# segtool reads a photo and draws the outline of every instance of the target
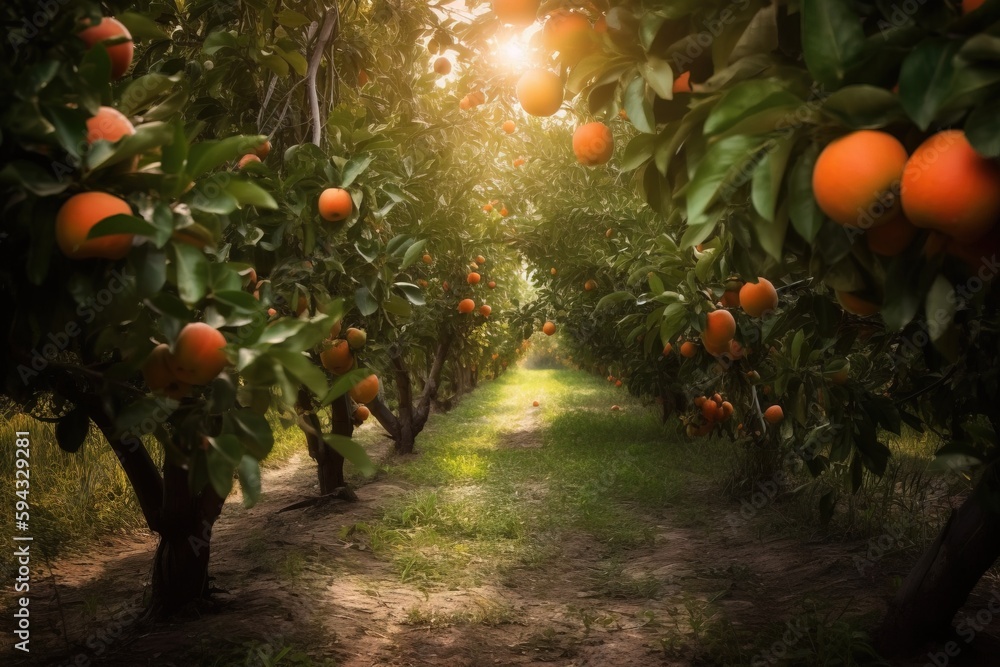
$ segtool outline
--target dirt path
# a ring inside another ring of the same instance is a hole
[[[611,549],[582,530],[530,535],[538,560],[498,569],[478,585],[463,587],[402,581],[397,565],[350,528],[378,520],[389,504],[417,488],[397,476],[385,476],[358,489],[359,502],[280,513],[276,511],[314,492],[314,467],[306,455],[297,455],[281,468],[265,470],[263,501],[249,510],[232,497],[217,525],[211,569],[220,592],[217,607],[199,618],[151,627],[136,621],[155,543],[152,537],[107,540],[88,553],[66,557],[52,566],[52,575],[34,589],[34,652],[27,663],[18,655],[2,664],[25,665],[282,665],[336,664],[345,667],[528,665],[600,666],[717,664],[710,655],[734,656],[729,664],[782,664],[775,655],[808,650],[808,623],[821,620],[808,614],[810,599],[834,600],[852,613],[879,613],[889,592],[888,580],[899,562],[878,563],[862,576],[852,562],[862,545],[776,539],[759,541],[752,522],[739,519],[739,509],[707,487],[681,502],[701,504],[710,529],[685,527],[675,519],[675,505],[653,514],[634,508],[653,529],[650,543],[623,551]],[[539,411],[527,411],[505,424],[500,442],[515,457],[546,446]],[[773,654],[763,653],[747,639],[777,626],[788,628]],[[518,485],[513,492],[524,502],[537,502],[551,490],[537,480]],[[481,490],[474,484],[446,489],[449,494],[474,494]]]

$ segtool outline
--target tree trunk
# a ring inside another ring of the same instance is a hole
[[[163,507],[159,527],[160,540],[155,554],[152,578],[151,610],[155,616],[167,617],[208,597],[210,591],[208,569],[212,528],[221,511],[224,502],[209,485],[196,496],[189,487],[187,470],[168,462],[164,466],[163,478],[164,488]]]
[[[335,489],[346,486],[344,474],[344,457],[334,449],[322,441],[323,456],[318,460],[319,468],[320,496],[332,493]],[[346,394],[334,400],[330,407],[331,411],[331,430],[333,434],[349,438],[353,437],[353,416],[350,409],[350,397]]]
[[[319,487],[319,495],[325,495],[338,488],[345,486],[343,467],[344,457],[334,450],[323,440],[321,422],[314,410],[312,398],[307,389],[301,387],[298,399],[300,427],[305,435],[309,454],[316,462]],[[331,415],[334,433],[338,432],[335,417],[337,403],[342,401],[346,404],[347,396],[345,395],[335,401],[331,408]],[[348,427],[353,430],[349,422]]]
[[[400,454],[409,454],[414,451],[415,439],[413,411],[413,397],[410,373],[403,360],[399,348],[394,348],[391,355],[394,372],[394,376],[399,400],[398,417],[398,435],[395,439],[395,453]]]
[[[952,620],[984,573],[1000,556],[1000,514],[990,507],[991,499],[1000,497],[1000,473],[996,464],[992,464],[984,472],[972,493],[958,509],[954,511],[936,539],[908,575],[891,603],[878,634],[878,647],[886,655],[896,655],[917,649],[930,639],[944,639],[950,634]]]

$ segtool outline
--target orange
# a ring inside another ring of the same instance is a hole
[[[744,356],[746,352],[744,348],[737,340],[734,339],[729,341],[728,349],[730,357],[735,360],[739,360]]]
[[[422,259],[423,263],[427,264],[431,264],[433,260],[431,255],[425,253],[422,257]]]
[[[379,390],[379,381],[377,376],[373,374],[368,376],[353,386],[349,392],[351,399],[360,404],[367,404],[373,401],[378,396]]]
[[[475,259],[476,263],[480,266],[485,264],[487,260],[486,259],[483,255],[477,255]]]
[[[170,368],[171,353],[168,345],[164,343],[156,346],[147,358],[142,368],[142,373],[145,383],[153,393],[161,393],[178,400],[189,392],[191,386],[178,380]]]
[[[888,222],[899,213],[899,185],[908,156],[905,148],[895,137],[884,132],[863,130],[851,133],[832,142],[821,153],[815,165],[812,182],[815,199],[825,214],[841,225],[848,227],[870,228]]]
[[[357,328],[352,327],[347,329],[345,336],[351,350],[356,351],[364,348],[367,341],[367,336],[365,331]]]
[[[559,76],[553,72],[541,69],[530,69],[521,76],[516,85],[516,95],[523,110],[530,115],[545,117],[555,114],[562,105],[564,95],[563,84]]]
[[[323,350],[321,354],[321,364],[330,372],[337,375],[342,375],[351,370],[354,366],[355,361],[348,342],[345,340],[335,340],[331,346]]]
[[[673,84],[672,91],[674,94],[683,93],[689,93],[693,90],[690,79],[691,75],[690,71],[686,71],[677,76]]]
[[[271,141],[267,140],[258,146],[254,150],[256,155],[262,160],[266,159],[270,152],[272,146],[271,145]]]
[[[540,404],[539,401],[535,400],[532,404],[533,407],[539,407]]]
[[[609,239],[613,237],[615,232],[614,233],[614,229],[610,228],[608,228],[605,233],[605,237]]]
[[[365,405],[361,405],[354,411],[354,418],[355,424],[359,425],[364,423],[370,416],[370,410]]]
[[[777,308],[778,304],[778,296],[776,290],[771,282],[765,278],[759,276],[757,284],[748,282],[740,289],[739,296],[740,304],[744,311],[753,317],[761,317]]]
[[[277,311],[273,308],[269,308],[267,312],[268,316],[273,318],[277,315]]]
[[[473,106],[471,101],[468,95],[465,95],[460,101],[459,105],[461,110],[469,110]]]
[[[499,212],[499,213],[501,217],[505,217],[509,214],[508,210],[504,205]]]
[[[442,282],[442,287],[443,291],[450,291],[450,286],[447,280]]]
[[[493,205],[489,203],[487,203],[482,207],[483,211],[488,212],[488,213],[493,211]]]
[[[776,404],[767,408],[764,412],[764,418],[766,422],[773,425],[781,422],[784,417],[782,408]]]
[[[243,169],[249,164],[255,162],[260,164],[261,160],[256,154],[246,154],[239,160],[238,165],[238,169]]]
[[[513,166],[516,167],[520,167],[526,164],[526,159],[522,157],[517,157],[513,162]]]
[[[470,272],[467,276],[467,280],[468,284],[472,285],[476,285],[481,281],[481,277],[479,273],[474,272]]]
[[[102,106],[95,115],[88,119],[86,123],[88,144],[101,140],[116,142],[126,136],[135,135],[135,129],[129,120],[119,111],[111,107]]]
[[[550,273],[552,276],[556,276],[557,274],[557,270],[554,266],[550,269]]]
[[[339,338],[341,333],[342,327],[342,322],[339,320],[332,325],[329,336],[328,335],[328,340],[333,340]]]
[[[689,341],[685,341],[680,347],[680,354],[686,358],[692,358],[696,356],[698,351],[697,346],[693,343]]]
[[[346,190],[339,188],[327,188],[320,195],[318,204],[321,217],[325,220],[333,222],[341,221],[347,218],[353,212],[353,201],[350,193]]]
[[[114,234],[87,240],[90,230],[98,223],[106,218],[119,214],[132,215],[132,210],[127,202],[110,194],[98,192],[87,192],[75,195],[65,202],[57,213],[55,231],[57,244],[62,253],[70,259],[98,258],[115,260],[125,258],[132,246],[133,234]]]
[[[505,133],[510,134],[514,133],[516,129],[516,124],[512,120],[508,120],[503,123],[502,128]]]
[[[560,59],[567,65],[572,67],[586,54],[591,43],[592,29],[589,19],[581,13],[563,10],[553,12],[549,15],[543,27],[542,38],[543,44],[548,51],[559,51]]]
[[[901,193],[904,213],[913,225],[941,232],[963,243],[971,243],[985,236],[1000,219],[1000,165],[979,155],[960,130],[948,130],[934,135],[918,147],[909,161],[903,174]]]
[[[495,289],[497,285],[498,284],[494,281],[490,281],[487,286],[491,289]]]
[[[443,56],[436,59],[433,66],[435,72],[440,75],[448,75],[452,69],[451,61]]]
[[[475,303],[473,299],[466,298],[460,301],[458,305],[458,309],[459,313],[463,314],[467,314],[472,312],[475,308]]]
[[[867,230],[865,236],[867,245],[872,252],[881,256],[892,257],[900,254],[908,247],[917,233],[916,228],[903,216],[898,216],[889,222],[878,227]]]
[[[740,301],[739,290],[732,290],[728,289],[722,294],[721,302],[725,308],[735,308],[740,306]]]
[[[670,355],[673,349],[671,343],[667,343],[664,347],[662,353],[664,357],[666,357]]]
[[[485,318],[489,318],[492,308],[488,305],[482,305],[479,310],[480,314]]]
[[[485,103],[486,99],[485,95],[480,89],[469,94],[470,101],[473,106],[477,106]]]
[[[364,87],[370,81],[369,76],[367,72],[363,69],[358,71],[357,77],[357,81],[358,87]]]
[[[593,26],[595,33],[602,34],[607,32],[608,28],[606,16],[603,13],[595,22]]]
[[[730,312],[720,309],[708,313],[705,330],[701,333],[701,340],[706,349],[728,351],[730,342],[734,338],[736,331],[736,321]]]
[[[556,325],[550,321],[546,321],[542,328],[543,333],[548,336],[553,336],[556,332]]]
[[[493,0],[492,5],[493,11],[499,20],[504,23],[521,26],[526,26],[536,21],[540,0]]]
[[[131,35],[125,26],[115,18],[105,16],[98,24],[87,28],[78,33],[78,37],[90,48],[99,42],[126,39],[120,43],[106,46],[111,63],[111,72],[114,79],[120,78],[126,73],[130,66],[134,55],[134,46]]]
[[[977,9],[984,4],[985,0],[962,0],[961,6],[962,14],[967,14]]]
[[[181,330],[175,342],[172,357],[169,364],[174,375],[182,382],[194,385],[204,385],[213,379],[225,368],[227,361],[224,349],[227,343],[222,333],[205,323],[198,322],[185,325]]]
[[[835,291],[836,299],[843,309],[852,314],[865,317],[873,315],[880,311],[880,305],[868,301],[850,292]]]
[[[578,161],[585,166],[595,166],[607,163],[612,156],[614,149],[614,143],[612,131],[603,123],[599,122],[591,122],[578,127],[574,133],[572,143],[574,153]]]
[[[729,418],[733,415],[734,411],[734,406],[728,401],[724,401],[720,404],[723,411],[723,415],[725,419]]]
[[[587,280],[584,286],[585,291],[592,291],[596,289],[597,285],[596,281],[592,279]]]

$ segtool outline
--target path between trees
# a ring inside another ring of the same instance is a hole
[[[395,666],[562,665],[589,666],[730,664],[814,664],[805,657],[836,648],[815,645],[820,626],[827,636],[843,631],[836,619],[876,618],[882,611],[891,575],[904,572],[905,563],[878,563],[862,576],[853,563],[863,544],[758,535],[755,521],[739,519],[739,504],[720,495],[709,477],[692,475],[657,508],[622,487],[622,483],[649,484],[648,461],[626,442],[594,444],[587,434],[624,432],[641,421],[640,437],[659,437],[654,456],[680,464],[699,449],[655,425],[650,411],[579,373],[521,370],[478,390],[452,413],[433,417],[422,455],[388,462],[388,471],[358,489],[359,502],[277,513],[313,491],[315,471],[304,453],[265,473],[263,502],[248,510],[232,497],[216,527],[211,570],[220,591],[218,606],[199,617],[153,627],[137,621],[141,588],[148,575],[155,542],[151,537],[108,538],[87,553],[63,557],[34,591],[34,653],[30,663],[16,657],[12,664],[203,665],[337,664],[344,667]],[[573,462],[545,452],[573,446],[573,437],[606,464],[596,477]],[[361,432],[374,452],[386,450],[385,442],[370,425]],[[612,400],[625,406],[621,414],[607,410]]]

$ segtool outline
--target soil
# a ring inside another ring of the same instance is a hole
[[[698,654],[707,643],[740,643],[747,634],[800,618],[804,599],[836,601],[852,614],[871,612],[873,620],[883,611],[893,576],[902,576],[916,554],[879,561],[860,576],[854,563],[864,544],[758,538],[751,523],[738,520],[738,508],[707,489],[684,501],[703,503],[715,529],[687,528],[672,520],[670,506],[651,519],[657,530],[651,545],[630,550],[620,568],[635,581],[656,581],[656,595],[645,596],[601,586],[597,574],[608,567],[606,548],[585,534],[562,535],[541,546],[554,555],[541,565],[519,567],[480,587],[458,590],[403,584],[390,563],[376,557],[345,528],[379,516],[384,504],[411,487],[398,479],[380,478],[357,489],[358,502],[331,501],[321,506],[285,512],[278,511],[316,492],[315,465],[306,455],[297,455],[280,468],[265,470],[263,501],[247,510],[236,496],[229,500],[216,527],[211,569],[218,592],[214,604],[187,618],[155,626],[139,616],[156,541],[152,535],[108,539],[84,553],[69,555],[52,564],[32,590],[32,652],[29,658],[0,646],[3,665],[72,665],[155,666],[300,664],[279,652],[286,646],[343,667],[551,665],[584,667],[715,664]],[[994,664],[998,623],[993,623],[976,638],[977,657],[968,649],[955,664]],[[541,447],[537,417],[530,412],[510,429],[509,448]],[[988,594],[988,581],[967,608],[973,615]],[[929,661],[924,655],[893,664],[921,666]],[[539,498],[546,490],[535,483],[521,492]],[[787,664],[745,655],[746,664]],[[798,650],[799,635],[792,633],[785,649]]]

